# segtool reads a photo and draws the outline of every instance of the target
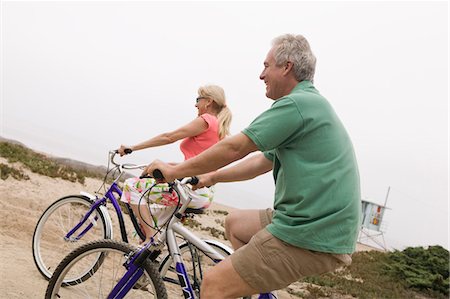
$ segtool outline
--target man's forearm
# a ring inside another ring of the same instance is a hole
[[[197,175],[210,172],[218,169],[244,157],[249,153],[257,150],[256,145],[245,135],[241,133],[227,138],[201,153],[201,154],[175,166],[174,170],[177,177],[183,177]]]
[[[273,162],[269,160],[265,157],[263,153],[259,153],[245,159],[241,162],[236,165],[226,168],[221,169],[213,174],[213,183],[242,181],[252,179],[273,169]]]

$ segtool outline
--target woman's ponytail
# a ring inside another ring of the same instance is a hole
[[[229,135],[230,135],[230,127],[232,118],[232,114],[230,109],[226,106],[223,106],[218,115],[219,129],[219,138],[222,139]]]
[[[217,116],[219,125],[219,138],[222,139],[229,135],[230,135],[230,128],[232,117],[231,110],[227,107],[224,90],[220,86],[214,85],[207,85],[199,88],[198,92],[199,96],[211,98],[215,104],[215,108],[218,112]]]

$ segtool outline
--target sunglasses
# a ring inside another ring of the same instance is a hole
[[[198,103],[201,99],[205,99],[208,97],[197,97],[196,99],[196,103]]]

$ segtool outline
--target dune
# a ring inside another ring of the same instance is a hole
[[[51,178],[33,173],[18,163],[12,164],[0,156],[0,162],[23,171],[30,178],[26,180],[17,180],[11,177],[0,181],[0,219],[0,242],[1,246],[0,265],[0,290],[0,298],[43,298],[48,283],[37,270],[32,257],[32,238],[36,223],[43,212],[48,206],[60,197],[72,194],[78,194],[82,191],[94,194],[102,184],[100,179],[87,178],[84,184],[71,182],[56,178]],[[201,224],[194,229],[198,235],[210,239],[216,239],[231,247],[230,243],[224,239],[224,216],[235,208],[217,203],[213,203],[204,215],[195,215],[197,222]],[[295,283],[285,289],[278,291],[279,298],[299,298],[291,294],[304,289],[305,284]],[[113,218],[114,226],[114,239],[120,239],[117,219]],[[371,249],[359,244],[358,250],[366,250]],[[137,245],[139,240],[133,238],[129,240]],[[127,226],[132,227],[128,221]]]

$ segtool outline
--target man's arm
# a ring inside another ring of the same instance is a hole
[[[221,182],[225,182],[242,181],[252,179],[271,170],[273,166],[273,162],[266,158],[263,153],[259,153],[254,155],[231,167],[222,169],[217,171],[212,174],[213,180],[217,183]]]
[[[263,153],[259,153],[252,156],[233,166],[227,168],[223,168],[217,171],[202,175],[198,176],[199,182],[197,185],[193,186],[193,190],[201,188],[205,186],[211,186],[217,183],[223,182],[227,182],[242,181],[251,179],[256,177],[269,171],[273,169],[273,162],[265,157]]]
[[[167,182],[168,181],[172,181],[176,178],[191,176],[210,172],[218,169],[242,158],[248,154],[257,150],[257,147],[252,140],[242,133],[239,133],[231,137],[226,138],[203,152],[197,156],[175,166],[171,166],[157,160],[150,164],[146,169],[143,174],[147,173],[151,175],[155,169],[159,169],[163,174]]]

